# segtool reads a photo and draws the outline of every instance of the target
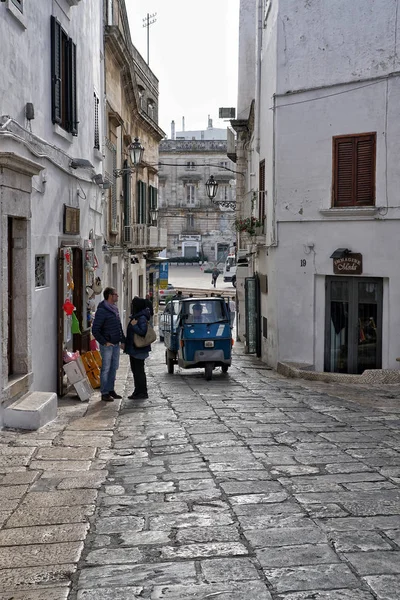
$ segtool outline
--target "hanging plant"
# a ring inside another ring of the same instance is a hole
[[[235,219],[235,227],[236,231],[242,232],[246,232],[252,236],[256,235],[256,229],[263,227],[263,220],[252,217],[241,219]]]

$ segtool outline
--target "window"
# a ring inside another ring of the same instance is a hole
[[[99,98],[96,93],[95,91],[94,93],[94,148],[98,149],[99,151],[100,147],[100,143],[99,124]]]
[[[187,229],[189,230],[193,230],[194,228],[194,215],[190,214],[187,217]]]
[[[220,161],[218,165],[220,170],[224,170],[228,169],[228,161]]]
[[[154,101],[149,100],[148,103],[148,109],[147,111],[150,118],[154,120],[154,110],[155,106],[153,102]]]
[[[229,201],[230,199],[230,189],[229,185],[221,185],[220,190],[220,200],[225,201]]]
[[[151,185],[149,185],[149,209],[152,210],[157,210],[158,207],[157,196],[158,189],[155,187]]]
[[[375,202],[375,172],[376,150],[376,133],[370,133],[348,136],[338,136],[333,138],[333,207],[373,206]]]
[[[195,203],[195,198],[196,186],[193,184],[187,184],[186,187],[186,196],[187,204],[190,205],[194,205]]]
[[[144,101],[144,88],[140,86],[138,86],[139,104],[139,108],[142,109],[143,109]]]
[[[46,287],[47,284],[46,279],[46,255],[35,255],[35,287],[37,288]]]
[[[146,224],[146,187],[147,189],[146,183],[142,181],[138,181],[137,184],[137,224]]]
[[[186,170],[195,170],[196,166],[196,163],[192,161],[188,161],[187,163],[186,161]]]
[[[76,67],[76,46],[67,35],[56,18],[51,16],[51,78],[52,100],[52,121],[60,126],[60,127],[73,135],[77,135],[78,131],[77,108]]]

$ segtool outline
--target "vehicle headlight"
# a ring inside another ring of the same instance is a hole
[[[204,343],[204,347],[207,348],[213,348],[214,346],[214,341],[212,340],[206,340]]]

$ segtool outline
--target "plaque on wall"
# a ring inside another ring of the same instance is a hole
[[[63,233],[68,234],[80,234],[80,209],[78,208],[68,206],[64,204]]]
[[[334,274],[339,275],[361,275],[363,271],[362,258],[362,254],[358,253],[349,253],[339,258],[333,259],[333,270]]]

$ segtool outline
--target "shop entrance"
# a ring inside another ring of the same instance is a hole
[[[382,279],[374,278],[339,277],[326,277],[325,339],[325,372],[332,372],[361,374],[366,369],[376,369],[381,368],[382,360],[382,307],[383,285]]]
[[[90,349],[90,330],[87,326],[87,317],[84,305],[83,264],[83,257],[82,248],[70,246],[59,248],[58,257],[58,334],[57,345],[58,349],[57,356],[57,394],[62,397],[67,391],[63,368],[65,352],[74,352],[78,351],[82,354]],[[79,332],[72,327],[73,320],[72,313],[67,304],[75,306],[74,314],[79,327]]]

